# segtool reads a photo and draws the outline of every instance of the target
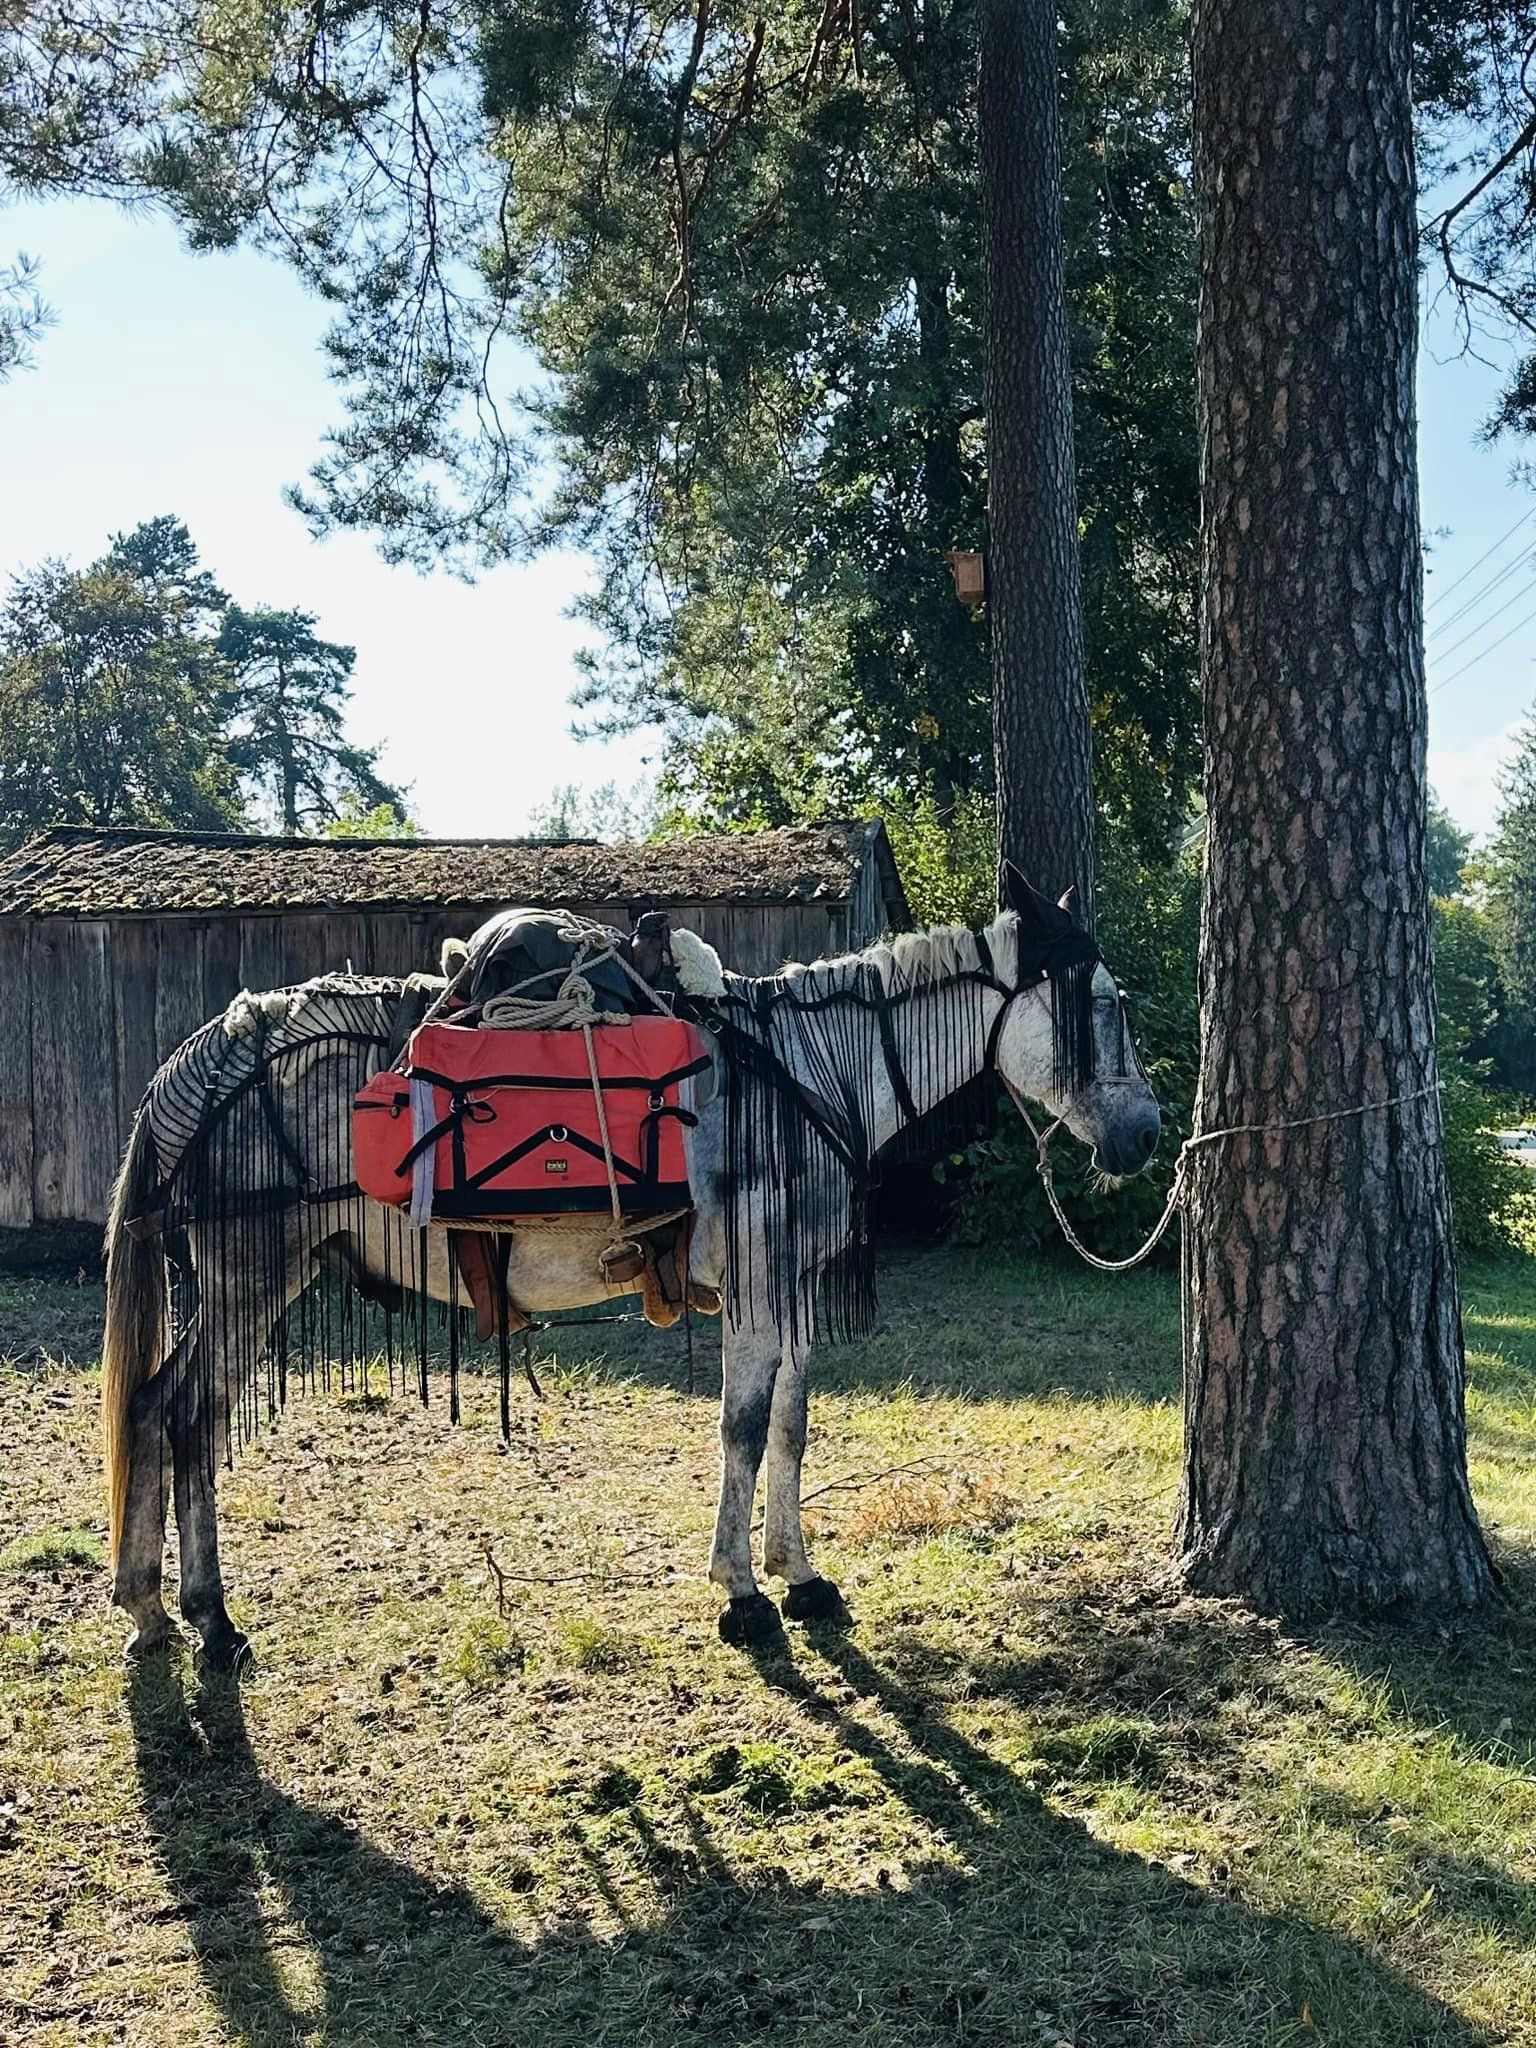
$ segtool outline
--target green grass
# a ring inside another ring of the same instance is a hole
[[[560,1333],[502,1449],[491,1384],[467,1384],[464,1428],[375,1394],[300,1399],[220,1483],[226,1577],[260,1663],[240,1689],[177,1658],[128,1673],[101,1579],[88,1290],[0,1281],[0,1512],[0,2039],[82,2048],[396,2048],[399,2043],[636,2048],[776,2039],[810,2048],[1060,2048],[1422,2048],[1536,2038],[1536,1261],[1466,1271],[1473,1477],[1508,1581],[1508,1604],[1484,1622],[1415,1634],[1336,1628],[1303,1634],[1181,1591],[1165,1561],[1178,1468],[1177,1299],[1160,1273],[1102,1282],[1066,1269],[930,1254],[891,1266],[878,1338],[817,1361],[807,1510],[817,1564],[842,1584],[858,1621],[850,1635],[793,1627],[783,1650],[751,1658],[721,1647],[702,1570],[715,1498],[714,1372],[685,1394],[681,1344],[631,1329]]]
[[[40,1527],[0,1548],[0,1572],[24,1572],[101,1565],[104,1555],[104,1541],[96,1531],[83,1528],[58,1528]]]

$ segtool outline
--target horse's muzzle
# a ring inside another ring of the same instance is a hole
[[[1155,1105],[1149,1104],[1146,1108],[1118,1125],[1113,1132],[1102,1135],[1095,1148],[1094,1162],[1102,1171],[1120,1178],[1136,1175],[1146,1168],[1155,1153],[1160,1137],[1160,1115]]]

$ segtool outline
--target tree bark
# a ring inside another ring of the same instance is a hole
[[[1052,0],[983,0],[978,108],[985,225],[985,318],[989,533],[987,565],[999,851],[1052,896],[1073,885],[1084,920],[1092,921],[1094,879],[1090,720],[1082,652],[1080,578],[1062,212],[1056,11]]]
[[[1415,445],[1416,235],[1407,0],[1197,0],[1194,19],[1196,178],[1201,240],[1199,375],[1203,461],[1203,670],[1209,839],[1200,978],[1203,1033],[1198,1129],[1262,1124],[1265,1132],[1220,1138],[1190,1154],[1192,1338],[1186,1385],[1186,1460],[1178,1542],[1194,1584],[1288,1613],[1465,1608],[1486,1596],[1492,1579],[1466,1476],[1463,1352],[1438,1099],[1428,905],[1421,569]]]

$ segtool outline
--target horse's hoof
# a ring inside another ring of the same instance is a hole
[[[732,1647],[749,1648],[762,1646],[782,1638],[782,1625],[778,1610],[767,1596],[758,1592],[732,1599],[720,1615],[718,1626],[721,1640]]]
[[[237,1675],[255,1665],[248,1637],[232,1627],[203,1639],[201,1656],[206,1669],[228,1675]]]
[[[787,1588],[782,1609],[786,1618],[793,1621],[822,1621],[841,1627],[851,1626],[853,1618],[836,1584],[820,1576]]]

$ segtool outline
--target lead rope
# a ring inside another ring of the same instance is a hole
[[[623,1237],[623,1218],[600,1075],[597,1062],[591,1024],[583,1022],[581,1029],[585,1045],[606,1171],[616,1243]]]
[[[1037,1153],[1036,1168],[1053,1214],[1068,1244],[1091,1266],[1103,1272],[1127,1272],[1145,1261],[1160,1243],[1177,1211],[1183,1206],[1186,1162],[1196,1148],[1233,1136],[1288,1131],[1328,1122],[1341,1121],[1400,1106],[1440,1092],[1440,1081],[1381,1101],[1360,1104],[1343,1110],[1266,1123],[1244,1123],[1193,1135],[1181,1146],[1164,1212],[1141,1247],[1124,1259],[1106,1260],[1089,1250],[1077,1236],[1057,1197],[1048,1147],[1052,1136],[1064,1125],[1065,1117],[1058,1117],[1041,1131],[1036,1125],[1023,1098],[1005,1078],[1005,1084],[1034,1139]]]

